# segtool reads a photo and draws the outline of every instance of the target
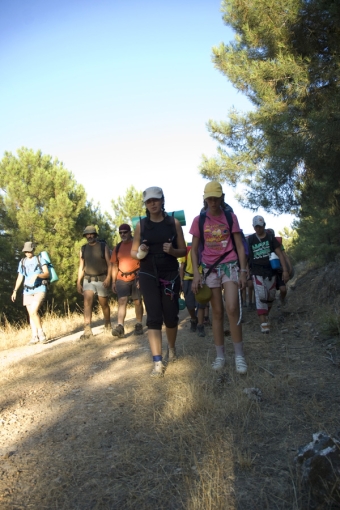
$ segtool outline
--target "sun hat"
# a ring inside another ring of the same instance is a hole
[[[23,247],[22,252],[33,252],[35,248],[35,246],[33,242],[25,242]]]
[[[152,198],[157,199],[162,199],[163,197],[163,192],[161,188],[157,187],[150,187],[143,191],[143,201],[145,202],[150,199]]]
[[[207,183],[204,189],[204,200],[210,197],[215,197],[220,198],[223,194],[223,192],[222,187],[220,183],[216,181],[212,181]]]
[[[207,304],[210,300],[212,296],[212,292],[210,288],[205,284],[202,284],[204,285],[200,287],[198,291],[195,295],[195,299],[199,304],[203,305]]]
[[[130,225],[129,225],[125,223],[123,225],[122,223],[119,227],[119,233],[121,230],[130,232],[131,230],[131,229]]]
[[[91,225],[90,225],[86,227],[83,232],[83,236],[86,236],[88,234],[97,234],[97,231],[95,226]]]
[[[255,216],[253,219],[252,225],[253,223],[253,227],[258,226],[264,227],[265,225],[265,221],[263,217],[259,215]]]

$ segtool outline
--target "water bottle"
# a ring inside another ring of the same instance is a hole
[[[280,260],[278,256],[273,252],[272,251],[269,258],[272,269],[276,270],[280,268]]]

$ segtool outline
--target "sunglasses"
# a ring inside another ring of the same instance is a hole
[[[119,231],[120,236],[121,235],[127,234],[130,232],[126,231]]]

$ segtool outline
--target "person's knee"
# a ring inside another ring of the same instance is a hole
[[[156,321],[158,320],[154,320],[150,319],[152,320],[147,320],[147,322],[146,324],[149,329],[154,330],[159,330],[159,332],[162,328],[162,322]]]
[[[227,304],[226,309],[226,310],[228,317],[236,317],[239,313],[239,308],[238,304],[234,303],[230,304]]]

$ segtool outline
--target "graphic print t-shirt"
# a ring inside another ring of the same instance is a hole
[[[270,242],[270,238],[267,233],[264,238],[260,239],[254,234],[252,239],[251,246],[253,262],[254,264],[258,264],[264,266],[269,266],[270,264],[269,259],[271,251],[272,243]],[[274,249],[281,247],[277,239],[273,237],[273,245]]]
[[[205,222],[203,227],[204,237],[204,249],[202,255],[202,260],[205,264],[210,265],[214,264],[219,257],[224,253],[226,254],[220,263],[225,263],[237,260],[238,258],[237,254],[234,249],[230,235],[228,222],[223,211],[219,216],[211,216],[207,213]],[[196,237],[200,238],[199,225],[199,216],[194,218],[190,231],[190,234]],[[236,233],[241,232],[236,214],[232,213],[233,222],[232,233]]]
[[[37,256],[35,256],[30,259],[25,257],[23,260],[23,266],[20,260],[18,268],[18,273],[19,273],[25,276],[24,282],[24,294],[34,294],[38,292],[47,292],[47,286],[41,284],[42,280],[40,278],[36,279],[33,289],[29,289],[25,287],[25,285],[31,288],[32,284],[31,279],[33,275],[42,273],[39,265]],[[41,266],[49,264],[44,258],[40,256],[40,262]]]

